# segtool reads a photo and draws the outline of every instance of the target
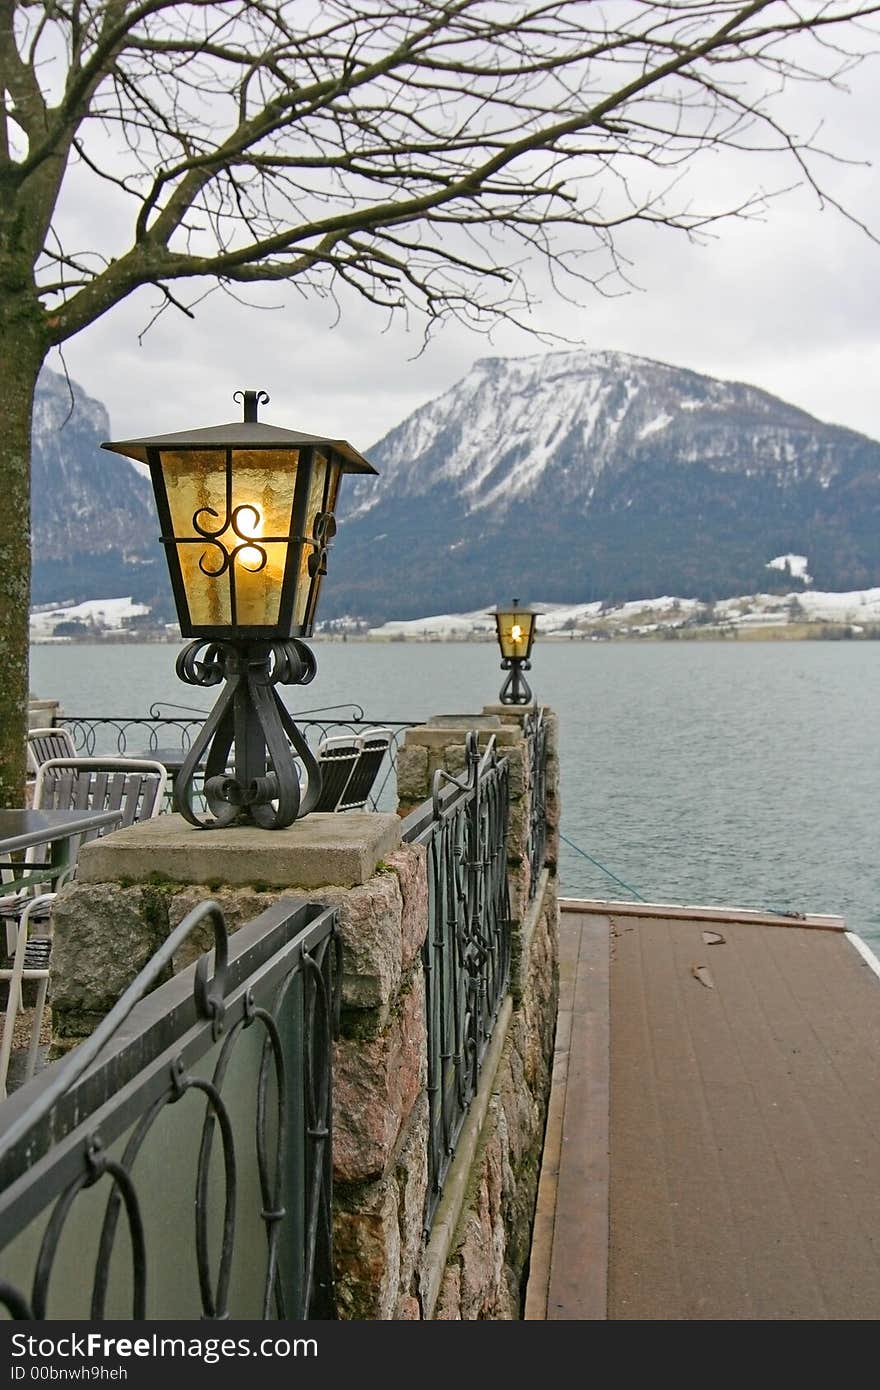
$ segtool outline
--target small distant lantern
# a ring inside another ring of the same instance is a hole
[[[515,598],[510,609],[497,608],[495,615],[497,638],[502,656],[501,669],[510,672],[500,692],[500,703],[525,705],[532,701],[532,693],[522,672],[531,669],[530,657],[535,631],[536,612],[521,607]]]
[[[178,657],[177,672],[186,683],[210,686],[225,680],[225,688],[182,768],[175,787],[175,806],[192,824],[220,826],[242,818],[273,829],[288,825],[313,807],[320,793],[320,768],[275,691],[275,684],[308,683],[317,670],[312,652],[300,640],[312,634],[328,550],[336,530],[335,511],[342,473],[376,474],[376,470],[347,442],[306,434],[259,422],[258,405],[270,399],[262,390],[235,393],[243,403],[243,422],[107,444],[102,447],[149,465],[181,633],[196,640]],[[205,766],[205,794],[215,819],[207,823],[192,807],[193,776],[210,743]],[[307,772],[302,793],[291,745]],[[226,769],[234,745],[234,776]]]

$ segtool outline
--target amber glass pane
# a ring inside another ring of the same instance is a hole
[[[313,467],[306,507],[305,539],[310,540],[314,539],[317,518],[324,510],[325,484],[327,479],[328,459],[316,451],[313,456]],[[301,546],[293,620],[295,627],[300,627],[307,621],[308,602],[313,580],[309,572],[309,560],[315,549],[309,544]],[[330,498],[331,511],[336,499]],[[320,577],[316,575],[314,579],[320,586]]]
[[[529,650],[532,626],[535,617],[532,613],[513,611],[512,612],[498,613],[496,619],[502,655],[506,658],[525,657]]]
[[[233,450],[231,494],[227,502],[226,450],[165,452],[161,461],[181,571],[193,626],[273,626],[277,625],[282,581],[288,551],[291,508],[298,462],[297,451]],[[234,582],[235,616],[231,596]]]

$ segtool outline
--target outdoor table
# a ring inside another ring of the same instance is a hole
[[[0,892],[8,893],[43,882],[56,880],[72,866],[72,841],[85,833],[118,825],[122,818],[122,810],[40,810],[18,809],[0,810],[0,868],[19,875],[3,880]],[[32,865],[13,861],[11,857],[43,845],[48,845],[47,859],[42,863]]]
[[[177,777],[181,770],[185,760],[189,755],[190,749],[178,747],[153,748],[134,753],[129,753],[125,755],[132,758],[159,762],[164,766],[168,775],[168,785],[166,794],[169,806],[173,799],[174,790]]]
[[[174,781],[190,751],[181,747],[161,747],[125,755],[135,759],[148,760],[161,763],[167,771],[172,788]]]
[[[132,753],[125,755],[134,759],[157,761],[161,763],[172,776],[179,772],[190,750],[178,747],[148,749],[137,753]]]

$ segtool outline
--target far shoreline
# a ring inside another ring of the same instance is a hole
[[[544,644],[562,645],[590,643],[717,642],[728,645],[732,642],[880,641],[880,624],[853,625],[848,623],[815,622],[742,627],[738,626],[661,627],[649,632],[585,632],[542,634],[538,631],[536,640]],[[373,646],[442,644],[447,645],[495,645],[495,634],[447,635],[429,633],[424,636],[397,634],[379,636],[353,633],[341,634],[318,633],[305,640],[317,644],[354,643]],[[87,636],[67,636],[31,639],[29,646],[184,646],[190,639],[167,635],[133,634],[111,630],[103,634],[91,633]]]

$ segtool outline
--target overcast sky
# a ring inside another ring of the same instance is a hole
[[[610,301],[591,294],[581,309],[558,300],[536,268],[532,280],[540,295],[532,326],[590,349],[617,349],[762,387],[826,420],[880,437],[880,246],[804,190],[776,202],[762,222],[726,223],[708,246],[692,246],[682,235],[644,227],[625,241],[639,289]],[[217,292],[198,308],[196,322],[170,312],[138,343],[158,294],[144,290],[64,346],[65,359],[73,378],[108,407],[115,438],[238,419],[231,392],[240,387],[263,387],[273,398],[262,417],[274,423],[347,438],[364,451],[421,404],[452,386],[480,356],[522,355],[553,350],[519,329],[500,325],[490,339],[450,324],[421,355],[418,326],[387,325],[376,309],[356,300],[346,301],[338,324],[331,307],[302,299],[294,286],[250,292],[268,308],[248,308]],[[853,75],[849,98],[822,87],[804,90],[797,98],[797,124],[802,132],[824,121],[823,140],[857,163],[826,166],[824,183],[880,236],[880,183],[876,166],[880,140],[880,65],[873,59]],[[744,185],[745,167],[718,153],[694,175],[694,193]],[[751,186],[777,187],[784,181],[780,168],[749,162]],[[57,353],[47,364],[60,370]]]

